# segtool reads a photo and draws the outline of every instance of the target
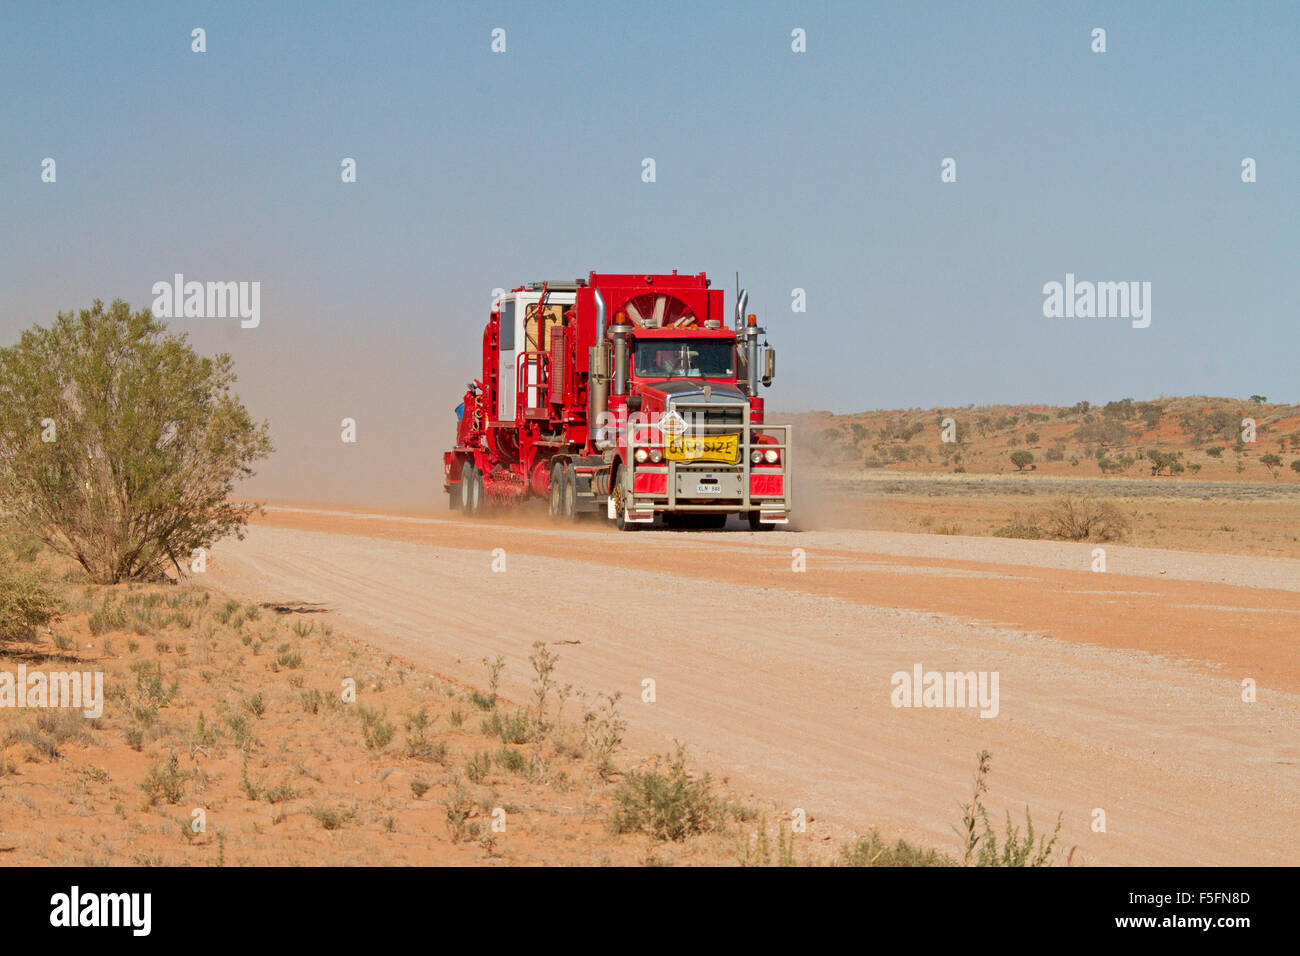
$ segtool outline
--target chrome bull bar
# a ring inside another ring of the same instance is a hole
[[[734,464],[712,461],[664,459],[657,463],[637,463],[634,456],[638,448],[664,450],[663,436],[651,441],[651,433],[660,434],[656,424],[623,425],[628,452],[621,481],[628,521],[651,522],[656,512],[701,513],[740,513],[758,511],[764,523],[787,523],[792,505],[791,484],[791,425],[752,424],[749,406],[699,401],[678,401],[672,402],[672,408],[688,418],[689,426],[682,437],[705,438],[711,435],[739,434],[738,462]],[[679,495],[679,477],[696,475],[739,477],[739,493],[716,502],[703,500],[698,495]],[[647,472],[666,474],[666,494],[634,493],[634,475]],[[751,494],[751,475],[781,475],[780,494]],[[704,412],[736,407],[743,408],[742,422],[704,422]],[[755,450],[778,450],[779,465],[767,465],[755,472],[750,455]],[[777,440],[756,441],[758,435]]]

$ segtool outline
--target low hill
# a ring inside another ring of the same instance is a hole
[[[796,448],[805,462],[846,471],[881,469],[899,472],[997,474],[1016,472],[1094,477],[1098,475],[1162,476],[1221,481],[1255,481],[1266,479],[1300,484],[1300,406],[1268,402],[1262,395],[1246,399],[1193,396],[1140,401],[1127,398],[1098,405],[1083,401],[1072,406],[1004,405],[872,411],[842,415],[817,411],[779,418],[796,424]]]

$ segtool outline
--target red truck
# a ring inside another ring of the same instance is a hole
[[[758,385],[770,385],[775,369],[775,351],[758,341],[764,334],[753,314],[745,315],[746,293],[738,292],[732,326],[726,321],[724,291],[712,289],[708,276],[674,273],[645,275],[590,273],[587,279],[530,283],[502,295],[482,334],[482,376],[469,384],[458,411],[456,446],[444,454],[444,487],[451,507],[472,516],[534,496],[546,498],[551,516],[561,522],[587,513],[602,514],[626,531],[652,523],[658,514],[668,526],[722,528],[730,514],[742,516],[755,531],[788,523],[790,511],[790,425],[766,425]]]

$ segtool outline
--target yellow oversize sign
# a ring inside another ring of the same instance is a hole
[[[739,460],[739,434],[732,435],[665,437],[665,457],[670,460],[683,461],[716,461],[734,464]]]

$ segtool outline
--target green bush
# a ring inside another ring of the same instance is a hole
[[[839,861],[839,865],[854,867],[934,867],[955,866],[955,861],[951,858],[935,850],[912,846],[900,838],[892,846],[882,839],[877,831],[873,830],[870,835],[844,848]]]
[[[97,584],[154,577],[189,560],[191,553],[241,529],[257,506],[230,501],[235,483],[272,450],[266,424],[256,424],[230,390],[235,378],[230,356],[200,357],[181,336],[169,335],[147,310],[135,313],[120,299],[106,309],[101,301],[78,313],[60,314],[49,329],[37,326],[23,333],[17,345],[0,350],[0,495],[15,526],[77,562]]]
[[[725,810],[711,791],[711,781],[707,775],[698,780],[691,780],[686,773],[684,755],[680,749],[671,759],[668,773],[630,771],[614,793],[615,807],[610,819],[610,829],[617,834],[636,832],[645,833],[657,839],[679,841],[689,836],[714,830],[721,825]]]
[[[13,566],[0,566],[0,643],[10,641],[25,641],[35,639],[37,628],[47,625],[59,612],[59,602],[53,591],[44,583],[39,571]]]

